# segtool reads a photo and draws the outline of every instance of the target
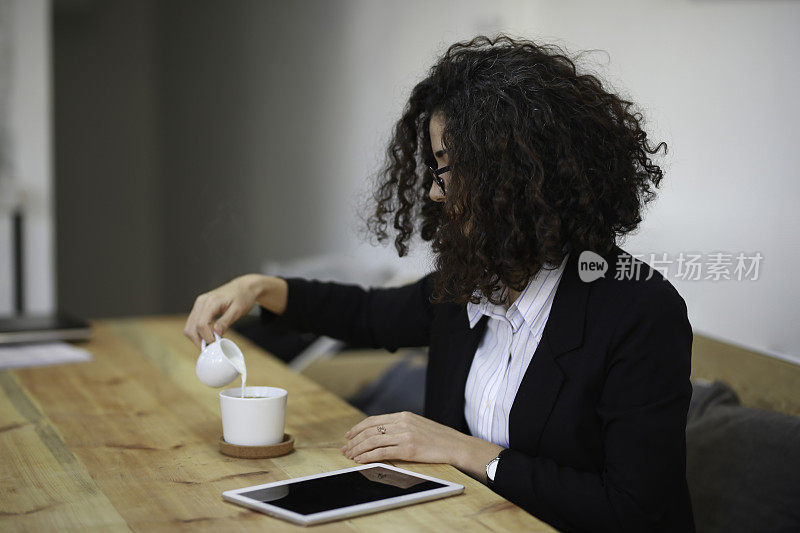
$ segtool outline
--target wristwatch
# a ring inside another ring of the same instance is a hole
[[[494,483],[495,476],[498,464],[499,464],[500,454],[486,464],[487,484],[490,488],[493,487]]]

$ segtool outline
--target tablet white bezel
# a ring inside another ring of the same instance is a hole
[[[225,500],[275,517],[284,519],[300,525],[310,525],[389,509],[462,493],[465,487],[459,484],[381,463],[372,463],[364,465],[269,483],[226,491],[222,495]],[[330,476],[377,467],[382,467],[413,476],[418,478],[443,484],[446,486],[417,493],[349,506],[307,515],[301,514],[243,496],[242,493],[289,484],[312,479]]]

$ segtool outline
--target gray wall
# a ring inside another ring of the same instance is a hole
[[[323,237],[317,228],[324,215],[325,199],[316,183],[325,178],[326,141],[330,133],[323,110],[336,103],[326,100],[325,83],[335,76],[343,35],[337,2],[273,2],[253,1],[232,3],[183,1],[164,3],[159,14],[161,58],[159,66],[162,170],[158,185],[165,208],[160,211],[165,289],[165,309],[188,310],[196,294],[258,267],[265,258],[283,259],[314,252],[323,246]]]
[[[282,259],[314,253],[325,246],[318,225],[326,207],[325,198],[313,184],[325,179],[326,139],[337,127],[322,111],[337,104],[324,96],[327,81],[333,77],[344,36],[336,3],[322,1],[306,2],[120,1],[57,2],[54,15],[55,127],[59,307],[93,317],[188,311],[195,296],[237,275],[258,269],[264,259]]]
[[[77,2],[55,3],[53,15],[54,126],[57,263],[57,291],[59,307],[88,317],[146,313],[162,309],[160,265],[157,138],[156,50],[155,11],[153,2]]]

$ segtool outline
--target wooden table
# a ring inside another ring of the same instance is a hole
[[[221,424],[217,391],[202,384],[193,374],[198,350],[181,334],[185,316],[95,321],[93,341],[80,345],[94,354],[94,362],[0,372],[0,463],[3,472],[0,487],[0,531],[19,530],[158,530],[279,531],[303,528],[223,501],[222,491],[356,465],[340,453],[344,432],[365,415],[236,334],[229,334],[245,351],[250,384],[279,386],[289,390],[286,430],[296,438],[294,453],[269,460],[236,459],[221,455],[218,448]],[[395,462],[404,468],[466,485],[464,495],[314,527],[314,531],[446,531],[450,530],[547,531],[551,528],[451,466]]]

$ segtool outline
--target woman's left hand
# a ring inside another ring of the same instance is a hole
[[[368,417],[349,430],[345,435],[349,442],[341,449],[345,455],[357,462],[364,463],[388,460],[403,460],[413,462],[456,464],[456,458],[465,435],[451,428],[410,412],[395,413]]]

